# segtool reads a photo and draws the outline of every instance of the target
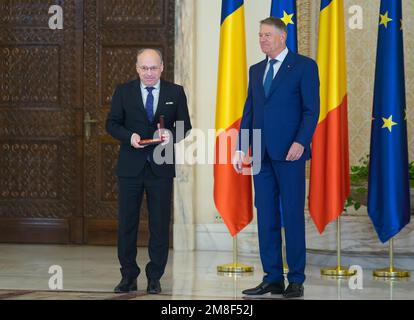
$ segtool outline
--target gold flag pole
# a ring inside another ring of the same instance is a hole
[[[286,243],[285,228],[282,227],[281,229],[282,241],[282,254],[283,268],[283,272],[284,274],[288,274],[289,269],[287,264],[286,251]]]
[[[391,238],[389,242],[389,268],[379,269],[373,271],[373,275],[374,277],[387,278],[393,279],[398,278],[405,278],[410,277],[410,273],[407,271],[394,268],[394,253],[393,255],[394,238]]]
[[[347,277],[352,276],[356,274],[356,270],[349,270],[349,268],[341,265],[341,228],[340,219],[340,215],[337,220],[337,266],[335,267],[330,267],[321,269],[321,275],[327,276],[340,277]]]
[[[221,265],[217,266],[217,271],[221,273],[244,273],[253,272],[254,268],[251,266],[244,265],[238,263],[238,255],[237,240],[237,236],[236,234],[233,238],[233,263]]]

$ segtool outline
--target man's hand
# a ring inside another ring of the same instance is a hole
[[[168,130],[162,130],[161,128],[162,134],[161,132],[161,136],[160,136],[163,141],[162,144],[163,146],[167,145],[170,141],[170,134]]]
[[[238,174],[241,174],[242,172],[242,168],[243,160],[245,156],[243,152],[241,151],[236,151],[233,157],[233,166],[235,170]]]
[[[146,147],[139,144],[139,143],[141,139],[141,138],[138,134],[134,133],[133,133],[131,137],[131,146],[132,146],[137,149],[139,148],[143,148]]]
[[[289,161],[295,161],[299,159],[302,155],[304,151],[304,146],[296,142],[294,142],[291,146],[287,155],[286,160]]]
[[[164,129],[160,127],[160,123],[158,123],[157,128],[158,126],[159,134],[159,135],[162,141],[163,141],[162,144],[164,146],[168,144],[170,140],[170,136],[169,131]]]

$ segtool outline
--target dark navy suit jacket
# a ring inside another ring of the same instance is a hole
[[[139,134],[142,139],[152,139],[157,129],[160,114],[164,116],[165,128],[172,132],[171,142],[177,143],[187,135],[191,129],[191,124],[187,104],[187,99],[183,87],[167,81],[161,80],[159,99],[153,123],[148,120],[141,93],[140,82],[138,79],[130,82],[119,85],[116,89],[112,99],[112,105],[106,121],[106,130],[113,137],[121,142],[119,156],[116,170],[116,174],[121,177],[132,177],[137,176],[144,168],[146,162],[151,155],[155,147],[151,146],[137,149],[133,148],[130,140],[133,133]],[[158,165],[151,160],[151,166],[155,174],[162,177],[175,177],[175,167],[174,163],[166,163]],[[181,120],[184,125],[184,130],[183,134],[176,134],[176,122]]]
[[[249,83],[248,92],[240,128],[250,130],[250,146],[252,146],[251,139],[251,129],[261,129],[261,158],[263,158],[265,147],[272,160],[284,161],[293,142],[297,142],[305,147],[303,157],[308,160],[311,154],[310,145],[319,117],[319,83],[318,68],[315,61],[307,57],[289,51],[272,82],[269,97],[265,97],[263,82],[267,61],[266,59],[252,66],[249,71]],[[239,149],[247,153],[247,144],[244,148],[240,142]],[[256,152],[253,145],[253,152]]]

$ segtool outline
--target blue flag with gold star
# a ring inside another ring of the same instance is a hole
[[[373,110],[373,117],[372,121],[368,189],[368,212],[381,241],[386,242],[397,234],[410,220],[410,204],[407,137],[404,68],[403,47],[402,6],[401,0],[381,0],[376,63]]]
[[[272,0],[271,7],[271,16],[281,18],[287,26],[288,35],[286,44],[289,50],[293,51],[293,52],[297,53],[297,30],[296,7],[296,0]]]

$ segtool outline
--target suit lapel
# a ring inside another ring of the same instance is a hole
[[[138,110],[142,112],[144,115],[145,119],[147,119],[148,123],[150,123],[148,119],[141,92],[141,85],[139,80],[137,80],[132,82],[133,94],[132,92],[134,100],[138,102]],[[160,85],[160,90],[157,108],[152,123],[158,123],[159,117],[165,104],[167,96],[166,95],[166,89],[165,84],[163,80],[161,80]]]
[[[136,100],[137,102],[138,110],[144,112],[146,117],[146,112],[145,107],[143,103],[143,100],[141,92],[140,81],[138,80],[136,80],[132,82],[132,96],[135,102]]]
[[[289,73],[293,67],[294,65],[294,54],[290,51],[289,51],[272,82],[271,88],[269,94],[269,98],[272,94],[279,86],[283,81],[283,80]]]
[[[153,123],[158,123],[159,121],[159,116],[161,115],[166,102],[167,96],[165,82],[162,80],[161,79],[160,86],[160,90],[157,108],[154,116]]]
[[[260,85],[259,84],[260,89],[260,93],[263,98],[265,98],[265,95],[263,83],[264,75],[266,68],[267,62],[267,58],[261,62],[258,67],[257,80]]]

